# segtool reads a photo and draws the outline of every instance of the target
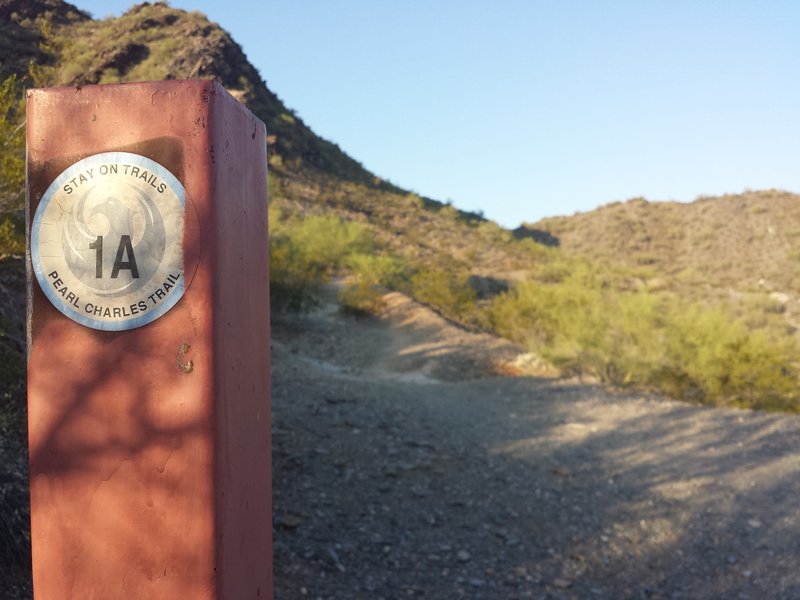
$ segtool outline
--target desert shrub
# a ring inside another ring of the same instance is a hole
[[[20,220],[7,216],[0,221],[0,258],[9,255],[22,255],[25,251],[25,242],[24,223]]]
[[[401,260],[392,256],[364,254],[353,254],[347,260],[346,264],[351,278],[339,294],[339,301],[345,311],[357,314],[377,314],[383,307],[383,295],[387,289],[397,289],[402,287],[402,283],[407,277],[408,266]]]
[[[459,217],[459,211],[452,204],[448,203],[440,208],[439,214],[446,219],[453,221],[457,220]]]
[[[494,328],[502,335],[527,346],[552,362],[560,369],[567,372],[589,372],[605,380],[614,379],[613,374],[622,371],[621,365],[611,362],[608,346],[614,338],[622,339],[633,334],[630,330],[612,331],[608,313],[615,296],[605,292],[601,286],[594,283],[589,273],[562,274],[559,270],[547,270],[544,282],[529,281],[518,283],[511,292],[500,295],[494,302],[491,309],[491,318]]]
[[[351,255],[371,253],[374,248],[372,236],[364,225],[328,216],[317,216],[285,218],[278,209],[270,208],[270,298],[272,307],[278,310],[303,310],[318,304],[322,289],[336,270],[342,268]]]
[[[411,207],[418,210],[424,208],[424,203],[421,197],[414,193],[408,193],[405,197],[406,200]]]
[[[281,182],[271,170],[268,173],[268,181],[267,185],[269,202],[272,203],[280,201],[284,194],[282,189]],[[273,214],[276,214],[273,208]]]
[[[799,349],[794,339],[766,329],[750,330],[725,307],[708,308],[695,305],[676,305],[672,309],[665,332],[665,365],[672,380],[666,387],[674,387],[675,395],[717,403],[730,403],[742,406],[767,409],[798,410],[800,397],[797,387]]]
[[[539,281],[525,281],[494,300],[491,310],[491,323],[498,333],[527,346],[567,373],[589,373],[608,383],[658,390],[680,398],[708,403],[781,410],[798,410],[800,399],[796,385],[800,352],[794,339],[774,329],[749,329],[728,307],[708,307],[678,299],[673,296],[642,291],[623,292],[592,272],[578,268],[575,273]]]
[[[309,308],[317,304],[320,292],[326,280],[324,268],[305,261],[301,249],[287,236],[272,235],[270,239],[270,302],[273,310],[288,310],[297,311]]]
[[[287,229],[295,243],[302,248],[303,255],[307,261],[317,265],[323,265],[326,270],[331,271],[343,266],[348,258],[354,254],[367,254],[374,251],[374,242],[371,234],[365,225],[351,221],[346,221],[334,216],[313,216],[289,221]]]
[[[22,97],[23,86],[14,75],[0,81],[0,213],[7,213],[21,210],[24,205],[25,189],[25,160],[24,155],[25,133],[25,109]]]
[[[434,309],[445,317],[456,322],[469,326],[479,326],[481,322],[479,310],[476,303],[476,294],[474,290],[469,284],[469,275],[466,271],[445,266],[421,266],[409,279],[403,290],[416,300]]]

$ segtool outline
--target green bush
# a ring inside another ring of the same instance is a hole
[[[343,266],[348,258],[355,254],[368,254],[374,251],[374,242],[371,234],[365,225],[331,216],[312,216],[301,219],[290,220],[282,224],[286,226],[283,230],[280,225],[276,233],[288,233],[296,245],[301,249],[304,259],[310,263],[323,267],[330,272]]]
[[[347,259],[347,267],[350,273],[350,280],[339,294],[339,300],[345,311],[361,315],[378,313],[383,307],[383,295],[387,289],[399,289],[407,276],[407,266],[403,261],[395,257],[380,255],[354,254]]]
[[[0,258],[10,255],[22,255],[25,251],[25,242],[24,225],[21,221],[16,223],[9,217],[4,217],[0,223]]]
[[[24,205],[25,191],[25,159],[24,155],[25,135],[25,108],[22,96],[23,86],[13,75],[0,81],[0,214],[21,211]]]
[[[305,310],[318,304],[323,287],[330,279],[331,275],[344,266],[348,258],[357,254],[365,254],[373,251],[374,245],[371,234],[364,225],[328,216],[318,216],[286,218],[276,208],[269,208],[270,233],[270,298],[272,307],[277,310]]]
[[[561,277],[548,277],[545,282],[526,281],[519,284],[509,292],[496,298],[491,308],[491,323],[498,333],[527,346],[567,373],[589,373],[610,384],[655,389],[679,398],[715,404],[727,404],[764,409],[797,411],[800,407],[797,383],[800,349],[793,338],[778,330],[766,328],[751,330],[726,307],[707,307],[687,302],[666,294],[622,291],[590,270],[576,266],[574,273]]]
[[[452,269],[445,266],[422,266],[413,274],[403,290],[418,301],[431,307],[448,319],[469,326],[482,326],[481,315],[476,303],[476,294],[474,290],[469,284],[469,273],[454,267]]]
[[[676,395],[719,403],[725,402],[747,407],[798,411],[800,392],[797,388],[799,351],[795,339],[766,329],[751,331],[727,309],[676,305],[671,312],[665,339],[666,361]]]

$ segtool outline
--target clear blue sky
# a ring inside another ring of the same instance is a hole
[[[452,201],[460,209],[485,211],[486,216],[511,227],[545,217],[589,210],[607,202],[641,196],[654,200],[691,201],[698,196],[772,188],[800,192],[800,34],[800,1],[660,0],[647,1],[541,0],[368,0],[246,1],[174,0],[172,6],[204,12],[234,36],[273,91],[318,134],[335,142],[377,175],[425,196]],[[121,14],[132,4],[121,0],[74,0],[74,4],[98,17]]]

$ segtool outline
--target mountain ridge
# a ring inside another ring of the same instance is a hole
[[[120,16],[96,19],[63,0],[3,0],[0,4],[0,16],[4,17],[5,38],[13,41],[3,49],[15,48],[6,54],[14,59],[0,64],[0,73],[23,75],[30,60],[55,65],[48,77],[48,85],[65,86],[121,82],[133,80],[187,79],[204,78],[215,79],[239,99],[267,124],[270,136],[271,166],[285,176],[295,175],[307,168],[336,173],[342,178],[388,190],[397,188],[378,180],[334,143],[319,137],[269,89],[238,43],[223,29],[200,13],[175,9],[162,2],[136,4]]]

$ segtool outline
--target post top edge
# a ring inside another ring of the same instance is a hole
[[[116,91],[125,88],[129,89],[136,88],[148,89],[153,87],[178,89],[183,88],[196,88],[200,90],[207,91],[217,88],[224,89],[218,82],[212,79],[169,79],[101,84],[92,84],[30,88],[26,91],[28,96],[44,94],[59,94],[70,93],[79,94],[102,90]]]

